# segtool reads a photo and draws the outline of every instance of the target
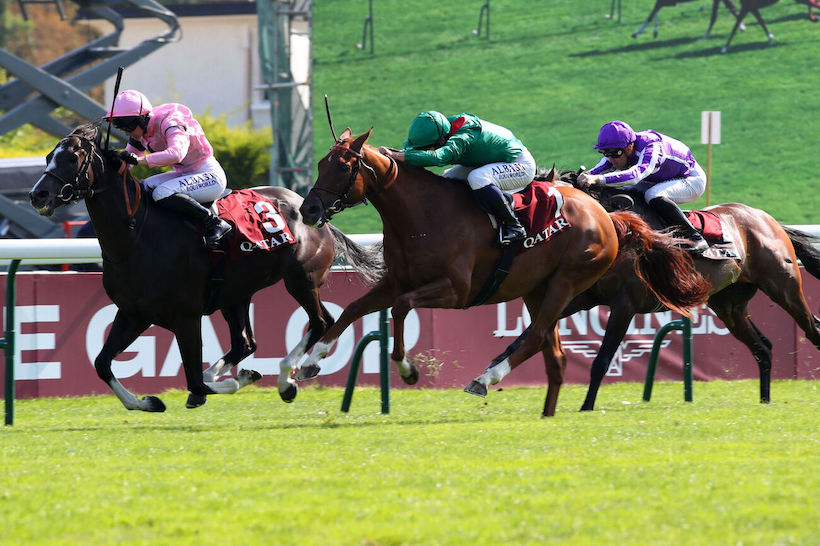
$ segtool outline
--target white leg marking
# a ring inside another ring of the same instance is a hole
[[[109,386],[127,410],[143,410],[147,409],[148,405],[142,403],[142,401],[129,391],[115,378],[109,382]]]
[[[505,359],[498,364],[487,369],[484,374],[479,376],[474,380],[486,386],[493,385],[498,383],[507,375],[511,372],[511,368],[507,358]]]
[[[405,359],[400,360],[402,361],[393,361],[397,368],[400,376],[406,378],[412,374],[412,367],[410,363]]]
[[[285,392],[288,388],[289,384],[295,383],[291,376],[293,370],[297,368],[299,362],[305,354],[305,350],[310,336],[310,330],[308,330],[304,337],[300,341],[280,363],[280,371],[278,381],[278,388],[279,392]]]

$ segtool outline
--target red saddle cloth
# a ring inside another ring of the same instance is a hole
[[[535,181],[519,192],[513,194],[513,208],[520,222],[527,232],[528,236],[521,247],[521,251],[527,250],[549,239],[558,233],[571,227],[569,222],[562,214],[563,197],[553,183],[542,181]]]
[[[723,242],[723,233],[721,221],[717,214],[707,211],[684,211],[689,221],[697,230],[701,232],[704,238],[710,243],[716,243]]]
[[[247,189],[236,191],[216,202],[219,216],[228,222],[234,227],[226,237],[225,249],[229,260],[236,260],[252,252],[267,251],[283,248],[296,242],[287,223],[273,203],[257,192]]]

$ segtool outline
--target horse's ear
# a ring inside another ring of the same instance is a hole
[[[370,130],[363,134],[358,136],[355,140],[351,145],[350,148],[358,153],[361,153],[362,148],[369,138],[373,130],[373,127],[371,127]]]
[[[351,130],[348,126],[342,133],[339,137],[340,138],[338,139],[342,141],[352,137],[352,132]]]
[[[556,172],[556,167],[554,162],[551,170],[547,173],[546,177],[546,181],[548,182],[552,182],[555,180]]]

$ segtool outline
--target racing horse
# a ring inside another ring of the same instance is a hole
[[[697,256],[694,261],[698,272],[710,281],[711,289],[707,304],[724,323],[733,336],[749,348],[759,367],[761,403],[769,403],[772,360],[772,344],[751,320],[747,305],[758,289],[787,312],[815,346],[820,350],[820,320],[812,314],[802,291],[802,280],[797,258],[801,260],[807,272],[820,279],[820,251],[812,245],[817,240],[809,234],[780,224],[764,211],[737,203],[726,203],[706,209],[718,215],[735,239],[738,258],[718,259]],[[635,314],[657,312],[663,306],[647,287],[632,274],[630,260],[628,256],[605,274],[591,287],[574,299],[563,312],[563,317],[600,305],[609,306],[610,313],[600,350],[592,364],[589,389],[581,410],[593,410],[598,390],[608,368]],[[629,190],[594,186],[587,190],[608,210],[631,209],[656,228],[665,227],[662,221],[648,206],[641,195],[629,195]],[[561,178],[572,184],[578,173],[565,173]]]
[[[739,11],[731,0],[712,0],[712,8],[710,21],[706,31],[702,38],[704,40],[708,38],[717,19],[719,6],[722,1],[735,18],[735,22],[726,44],[721,49],[721,53],[726,53],[737,30],[745,31],[745,27],[743,21],[750,12],[757,20],[768,39],[769,43],[773,43],[774,37],[767,27],[761,15],[759,10],[777,3],[780,0],[739,0],[740,6]],[[658,13],[661,8],[687,2],[693,0],[657,0],[649,16],[636,32],[632,34],[633,39],[644,32],[650,21],[654,20],[653,37],[657,38],[658,32]],[[814,23],[817,19],[812,12],[812,7],[820,7],[820,0],[796,0],[808,6],[808,19]]]
[[[50,216],[57,207],[83,198],[102,250],[104,290],[117,307],[115,319],[94,365],[99,377],[107,384],[127,409],[155,412],[165,411],[165,404],[156,396],[137,397],[126,389],[112,373],[112,360],[153,323],[176,334],[189,392],[186,407],[195,408],[205,403],[209,394],[231,393],[261,377],[259,373],[241,369],[237,377],[216,381],[257,349],[248,313],[252,294],[283,279],[287,290],[309,316],[309,330],[289,356],[298,359],[326,330],[334,320],[319,298],[319,289],[327,276],[336,253],[368,277],[377,277],[382,265],[380,249],[361,247],[333,227],[317,230],[304,226],[298,211],[303,199],[297,194],[280,186],[254,189],[276,206],[282,219],[264,215],[273,224],[285,220],[296,243],[275,250],[250,252],[236,261],[228,262],[220,274],[212,275],[213,259],[202,243],[201,230],[182,217],[156,205],[151,199],[141,199],[141,185],[123,167],[115,152],[102,149],[100,123],[91,123],[78,127],[48,154],[46,169],[29,194],[31,204],[41,215]],[[231,348],[223,357],[203,372],[201,316],[219,309],[229,325]]]
[[[394,345],[391,357],[405,382],[413,384],[418,378],[417,366],[406,359],[403,337],[404,319],[412,308],[465,308],[476,303],[488,278],[492,278],[502,250],[492,244],[495,232],[486,214],[477,206],[466,183],[446,179],[427,170],[398,163],[367,143],[373,129],[355,137],[348,127],[318,164],[318,176],[299,211],[307,224],[322,227],[335,213],[369,200],[379,213],[383,224],[383,246],[386,274],[363,296],[349,305],[314,347],[301,367],[295,368],[294,380],[313,378],[319,371],[319,360],[327,355],[346,327],[364,314],[392,307]],[[649,226],[636,215],[622,212],[610,215],[593,198],[574,188],[552,188],[550,192],[560,204],[559,210],[571,227],[549,237],[529,237],[523,245],[532,247],[516,256],[503,281],[491,295],[481,297],[481,303],[491,304],[522,297],[534,319],[528,336],[505,360],[493,361],[488,369],[469,384],[465,391],[485,397],[488,388],[536,352],[542,351],[548,380],[543,416],[554,415],[567,361],[555,328],[560,314],[573,297],[590,287],[610,267],[620,253],[636,252],[635,270],[666,303],[684,312],[705,300],[709,285],[694,271],[691,259],[674,244],[674,237],[650,231]]]

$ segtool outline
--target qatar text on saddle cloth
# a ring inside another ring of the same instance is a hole
[[[247,189],[234,191],[217,202],[218,215],[232,224],[235,229],[230,232],[227,237],[226,247],[229,260],[235,260],[251,252],[260,251],[269,251],[282,248],[293,244],[295,240],[287,223],[273,203],[255,191]]]

